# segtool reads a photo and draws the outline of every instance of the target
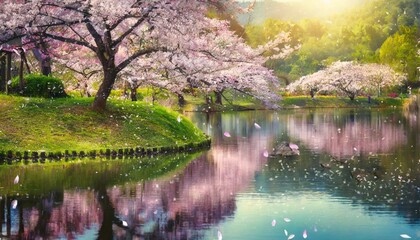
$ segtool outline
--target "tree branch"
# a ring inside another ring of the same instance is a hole
[[[75,44],[77,45],[86,47],[90,49],[95,52],[97,51],[97,49],[96,47],[92,45],[87,42],[80,41],[75,39],[65,37],[51,34],[49,33],[43,33],[43,35],[52,39],[54,39],[62,42]]]
[[[117,46],[129,35],[139,26],[143,23],[150,13],[154,8],[149,8],[151,9],[148,9],[138,21],[125,32],[115,40],[111,46],[111,48],[113,48]],[[112,26],[111,29],[113,29]]]
[[[117,73],[119,72],[129,65],[132,61],[141,56],[144,55],[156,52],[162,50],[166,50],[164,49],[152,48],[150,49],[143,49],[136,52],[132,55],[122,62],[116,67],[116,71]]]

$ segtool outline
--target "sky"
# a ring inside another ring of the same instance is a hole
[[[253,12],[239,18],[242,24],[248,20],[251,15],[254,23],[261,23],[266,18],[272,18],[286,20],[298,21],[304,18],[327,18],[347,11],[356,6],[369,1],[370,0],[258,0]],[[253,0],[236,0],[240,2],[250,2]]]

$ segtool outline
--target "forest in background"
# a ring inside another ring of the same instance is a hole
[[[260,24],[251,22],[244,25],[244,36],[249,44],[253,47],[264,44],[273,39],[280,31],[289,31],[292,39],[292,45],[302,45],[300,49],[285,60],[274,60],[266,63],[269,68],[273,69],[278,77],[282,80],[283,84],[288,84],[301,77],[315,72],[338,60],[345,61],[355,61],[363,63],[378,63],[387,64],[397,71],[407,74],[407,86],[419,87],[419,74],[420,58],[418,54],[420,33],[419,29],[420,23],[420,2],[416,0],[373,0],[352,8],[345,12],[324,18],[319,18],[314,15],[310,18],[300,18],[296,21],[281,19],[271,13],[276,12],[280,17],[285,12],[285,8],[275,9],[276,6],[286,6],[269,0],[273,4],[267,18]],[[267,8],[267,2],[257,2],[253,9],[260,9],[262,4]]]

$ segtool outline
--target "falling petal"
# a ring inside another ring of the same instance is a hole
[[[127,222],[123,220],[122,223],[122,224],[124,227],[128,227],[128,223]]]
[[[181,117],[179,115],[177,118],[178,123],[179,122],[181,122]]]
[[[352,149],[355,151],[357,151],[357,148],[355,147]]]
[[[230,138],[231,136],[229,132],[224,132],[224,136]]]
[[[268,151],[266,149],[263,154],[263,156],[267,158],[269,155]]]
[[[295,236],[296,235],[292,234],[288,237],[288,240],[290,240],[294,238]]]
[[[315,225],[313,229],[315,233],[316,232],[318,231],[318,230],[316,226]]]
[[[19,175],[17,175],[14,180],[14,184],[18,184],[19,182]]]
[[[294,150],[298,150],[299,149],[298,145],[293,143],[289,143],[289,145],[290,149]]]
[[[285,236],[288,236],[288,232],[285,228],[284,231]]]
[[[411,236],[410,236],[406,234],[401,234],[400,236],[405,239],[411,239]]]
[[[308,237],[306,228],[305,230],[304,230],[302,235],[305,240],[307,237]]]
[[[284,218],[284,221],[287,222],[291,222],[291,219],[287,218]]]
[[[254,124],[255,128],[257,129],[261,129],[261,126],[259,124],[255,123]]]
[[[13,84],[12,83],[12,81],[10,80],[6,83],[9,85]]]
[[[217,235],[218,233],[218,240],[222,240],[223,237],[222,234],[220,230],[219,229]]]
[[[273,219],[271,224],[272,224],[273,227],[276,226],[276,221],[277,220]]]
[[[13,208],[14,210],[17,206],[18,202],[17,200],[13,200],[11,203],[12,210]]]

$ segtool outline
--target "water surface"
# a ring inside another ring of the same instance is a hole
[[[13,238],[88,239],[215,239],[221,236],[225,239],[289,239],[304,239],[303,232],[311,239],[402,239],[401,234],[406,234],[415,239],[420,239],[420,151],[419,126],[416,115],[404,114],[398,110],[387,111],[369,110],[331,110],[263,111],[206,114],[202,113],[190,114],[191,119],[212,138],[212,150],[194,155],[177,155],[150,159],[98,160],[70,165],[51,164],[30,166],[5,166],[2,171],[0,184],[2,235]],[[265,156],[283,141],[296,143],[300,148],[300,155],[295,157]],[[12,183],[17,173],[22,178],[18,186]]]

